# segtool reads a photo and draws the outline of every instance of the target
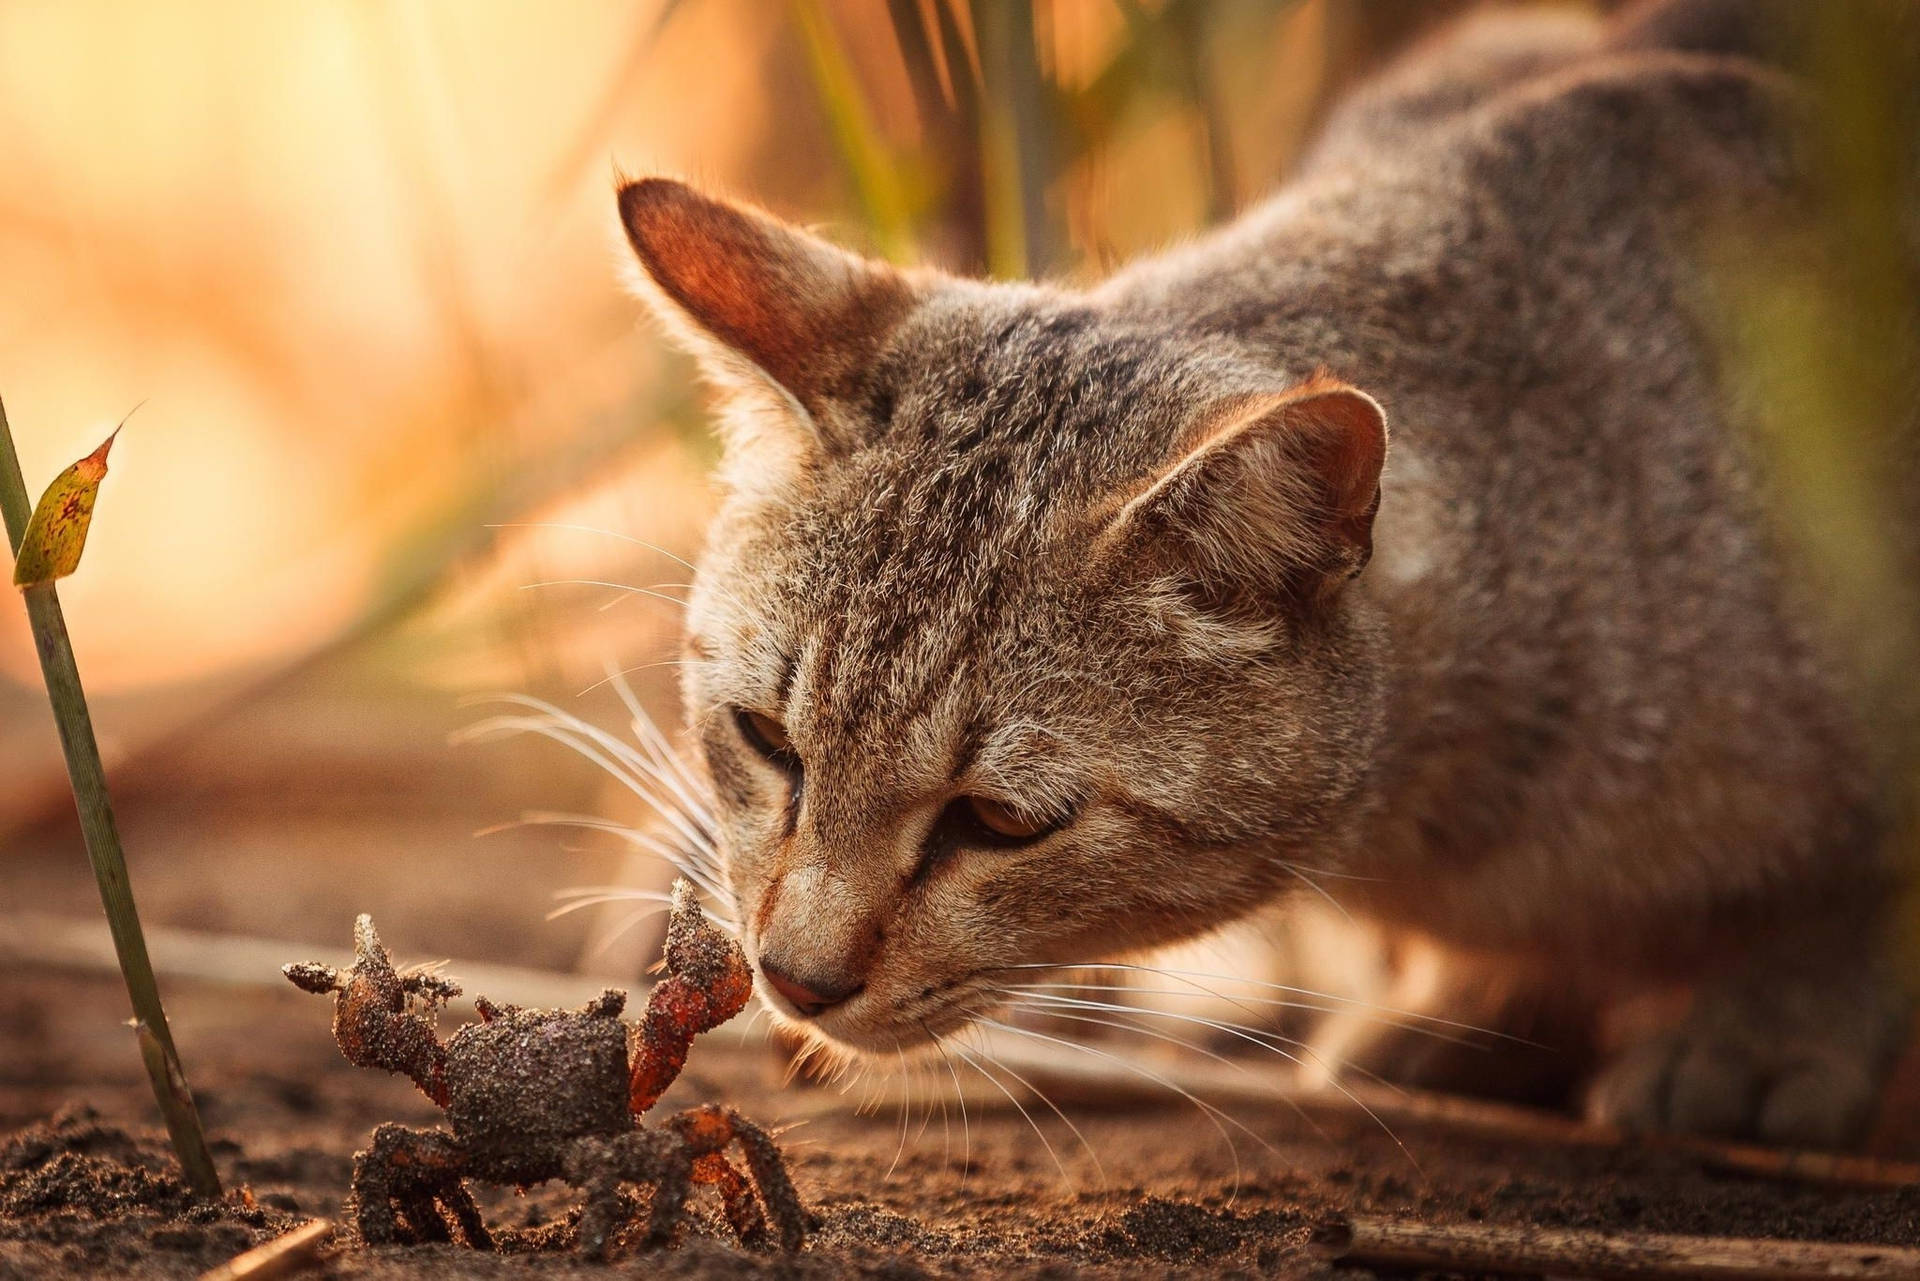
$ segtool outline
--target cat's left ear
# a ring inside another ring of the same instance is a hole
[[[1388,434],[1384,410],[1370,395],[1323,374],[1285,391],[1232,404],[1209,421],[1142,491],[1125,500],[1107,524],[1102,540],[1178,571],[1211,593],[1313,600],[1328,597],[1369,563]]]
[[[915,301],[916,290],[902,272],[843,250],[748,206],[711,198],[674,179],[648,178],[623,185],[618,198],[624,229],[655,294],[654,305],[695,351],[711,377],[736,385],[758,381],[782,394],[830,447],[846,443],[843,406],[859,393],[871,356]]]

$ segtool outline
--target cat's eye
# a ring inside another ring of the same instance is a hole
[[[1051,816],[1031,814],[989,797],[969,795],[961,797],[950,803],[937,826],[937,835],[951,844],[1009,848],[1031,844],[1063,828],[1070,816]]]
[[[735,722],[744,740],[761,756],[785,770],[797,770],[800,765],[799,757],[784,727],[777,721],[761,713],[745,709],[735,709]]]
[[[1026,841],[1034,839],[1054,826],[1052,820],[1025,815],[998,801],[980,796],[969,796],[963,798],[973,818],[994,834],[1012,840]]]

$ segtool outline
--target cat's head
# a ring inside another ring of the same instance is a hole
[[[1014,967],[1091,961],[1201,932],[1248,912],[1292,882],[1286,859],[1337,860],[1379,727],[1378,635],[1347,585],[1367,562],[1387,436],[1375,401],[1326,376],[1289,386],[1258,361],[1101,296],[903,272],[859,258],[758,212],[655,178],[624,186],[619,208],[656,305],[726,394],[724,492],[689,607],[686,700],[717,804],[717,830],[746,947],[770,1007],[838,1045],[885,1052],[951,1030],[995,1003],[994,988],[1035,977]]]

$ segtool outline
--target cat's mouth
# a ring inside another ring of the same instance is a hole
[[[990,1012],[1002,1000],[973,975],[908,992],[890,991],[873,985],[828,1010],[808,1016],[770,986],[764,975],[756,971],[756,991],[764,1007],[783,1025],[812,1037],[855,1052],[889,1054],[933,1045]]]

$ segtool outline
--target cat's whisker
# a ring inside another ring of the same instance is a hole
[[[1334,879],[1368,883],[1388,883],[1389,878],[1333,869],[1290,861],[1282,861],[1280,865],[1302,872]]]
[[[1347,909],[1334,898],[1332,894],[1311,877],[1300,866],[1290,862],[1280,862],[1279,866],[1310,889],[1336,911],[1349,926],[1357,926],[1355,919]]]
[[[1193,991],[1168,988],[1147,988],[1122,984],[1094,984],[1063,981],[1054,983],[1014,984],[1003,985],[995,990],[1014,992],[1101,992],[1182,998],[1192,998]],[[1229,995],[1208,990],[1209,995],[1244,1010],[1251,1016],[1258,1013],[1247,1006],[1258,1006],[1281,1010],[1298,1010],[1324,1014],[1345,1013],[1339,1007],[1321,1002],[1257,996]],[[1448,1044],[1477,1049],[1491,1048],[1474,1038],[1408,1022],[1382,1014],[1368,1016],[1383,1025]],[[1281,1037],[1286,1043],[1306,1049],[1307,1043],[1291,1037]],[[1277,1036],[1281,1034],[1270,1030],[1265,1034]]]
[[[498,826],[488,831],[504,830],[509,827],[534,826],[562,826],[602,832],[616,837],[639,849],[661,858],[691,881],[715,904],[723,904],[729,901],[719,886],[709,863],[694,853],[651,834],[625,825],[591,816],[544,812],[531,812],[516,823]],[[723,913],[715,919],[725,919],[727,914]]]
[[[963,1191],[971,1174],[971,1145],[970,1122],[964,1092],[951,1057],[947,1053],[947,1042],[945,1038],[934,1035],[925,1023],[921,1022],[921,1027],[945,1065],[953,1086],[955,1099],[960,1111],[963,1133],[963,1171],[961,1184]],[[945,1161],[951,1162],[950,1133],[949,1129],[946,1134]]]
[[[553,897],[557,900],[570,900],[594,903],[623,900],[649,901],[663,903],[671,903],[671,895],[664,891],[621,885],[597,885],[568,887],[555,891]]]
[[[622,673],[611,677],[616,693],[628,713],[632,730],[641,747],[658,766],[662,779],[681,799],[690,812],[700,817],[709,831],[715,826],[713,802],[710,791],[702,779],[687,767],[682,757],[641,704]]]
[[[566,901],[545,913],[544,920],[553,921],[586,909],[613,903],[639,900],[645,892],[618,892],[582,893],[562,891],[555,898],[566,897]]]
[[[663,596],[664,591],[675,590],[691,592],[695,588],[689,583],[678,583],[660,582],[644,587],[625,585],[625,590],[629,595],[636,594],[652,598],[671,600],[681,605],[683,609],[690,606],[692,600]],[[604,613],[622,603],[626,597],[616,596],[603,602],[596,608],[596,612]]]
[[[1007,1008],[1031,1012],[1045,1017],[1101,1026],[1153,1039],[1173,1045],[1184,1051],[1206,1057],[1245,1075],[1252,1075],[1252,1069],[1248,1065],[1208,1048],[1195,1039],[1185,1038],[1141,1026],[1077,1012],[1080,1007],[1069,1008],[1051,1001],[1034,1000],[1008,995]],[[1094,1003],[1085,1003],[1083,1009],[1121,1009]]]
[[[622,593],[624,597],[616,597],[610,604],[626,597],[638,596],[675,604],[685,610],[688,602],[681,598],[669,595],[664,591],[606,580],[579,578],[534,581],[520,585],[522,590],[531,590],[544,588],[570,586],[583,587],[598,587]],[[663,587],[677,586],[672,584],[662,584]]]
[[[596,947],[596,954],[604,952],[611,943],[635,924],[670,910],[672,901],[671,895],[658,891],[617,886],[605,886],[559,891],[554,897],[569,900],[547,913],[545,919],[551,921],[587,908],[622,902],[648,902],[656,905],[626,918]],[[713,910],[706,910],[705,917],[728,934],[738,934],[738,927],[731,919]]]
[[[565,826],[604,832],[618,837],[636,847],[661,858],[707,893],[725,902],[709,882],[705,863],[685,850],[650,834],[610,821],[586,816],[558,813],[530,812],[518,820],[494,825],[476,832],[477,837],[525,827]]]
[[[611,685],[614,680],[640,672],[668,666],[692,666],[708,664],[713,660],[694,658],[672,658],[643,663],[622,669],[580,690],[574,697],[584,698],[602,688]]]
[[[1400,1150],[1414,1170],[1424,1178],[1422,1167],[1397,1134],[1376,1111],[1345,1086],[1334,1073],[1328,1072],[1327,1084],[1365,1114]],[[1149,1011],[1156,1016],[1197,1024],[1246,1039],[1261,1045],[1298,1066],[1302,1065],[1301,1059],[1285,1049],[1267,1042],[1250,1030],[1198,1016],[1168,1011]],[[1129,1013],[1147,1013],[1133,1008],[1098,1002],[1084,1002],[1091,1006]],[[1074,998],[1056,997],[1049,1000],[1068,1001]],[[1326,1066],[1317,1055],[1312,1055],[1317,1063]],[[1309,1047],[1301,1046],[1303,1050],[1313,1054]],[[1295,1111],[1299,1111],[1298,1104],[1293,1104]]]
[[[1023,1036],[1075,1050],[1111,1062],[1180,1096],[1201,1111],[1214,1126],[1227,1146],[1234,1162],[1236,1192],[1241,1181],[1243,1168],[1238,1149],[1222,1123],[1223,1118],[1242,1130],[1272,1153],[1272,1146],[1237,1119],[1230,1116],[1164,1076],[1088,1044],[979,1016],[975,1016],[980,1023],[1014,1035]]]
[[[903,1048],[896,1040],[896,1057],[899,1064],[902,1095],[900,1136],[893,1159],[883,1176],[883,1182],[890,1181],[904,1154],[907,1142],[911,1102],[911,1077]]]
[[[1038,1124],[1012,1091],[981,1064],[978,1058],[956,1042],[952,1047],[962,1060],[1003,1094],[1026,1121],[1055,1165],[1063,1181],[1071,1187],[1078,1187],[1054,1147]]]
[[[1285,1047],[1291,1045],[1306,1051],[1308,1047],[1292,1038],[1254,1028],[1180,1012],[1133,1006],[1049,993],[1027,993],[1017,998],[1015,1003],[1030,1009],[1065,1017],[1067,1010],[1095,1010],[1143,1018],[1158,1018],[1204,1028],[1231,1036],[1278,1055],[1297,1067],[1302,1065],[1302,1059]],[[1135,1026],[1136,1031],[1210,1057],[1244,1071],[1245,1067],[1194,1041]]]
[[[655,907],[631,913],[624,917],[600,939],[593,949],[592,954],[595,958],[602,956],[623,936],[630,930],[642,922],[663,915],[670,911],[670,907]]]
[[[598,728],[529,699],[524,705],[537,707],[541,714],[534,716],[499,716],[478,722],[455,735],[455,742],[463,742],[514,733],[535,733],[567,746],[595,764],[649,803],[666,809],[646,787],[652,764]],[[705,843],[705,834],[691,833],[688,838],[696,843]]]
[[[1252,1074],[1246,1065],[1205,1047],[1195,1040],[1179,1037],[1135,1024],[1072,1012],[1054,1005],[1014,1001],[1012,1006],[1053,1018],[1100,1026],[1169,1043],[1182,1049],[1214,1060],[1244,1074]],[[1284,1100],[1292,1111],[1323,1141],[1331,1141],[1329,1136],[1296,1101]],[[1297,1059],[1276,1047],[1256,1042],[1295,1063]],[[1142,1015],[1160,1013],[1156,1011],[1141,1011]],[[1120,1008],[1094,1005],[1093,1008]]]
[[[994,1055],[986,1047],[980,1046],[979,1053],[1001,1071],[1005,1072],[1043,1104],[1070,1130],[1092,1161],[1102,1186],[1107,1183],[1107,1175],[1096,1151],[1079,1128],[1045,1092],[1016,1070]]]
[[[558,522],[515,522],[490,524],[485,528],[496,529],[512,528],[519,529],[550,529],[590,533],[618,540],[655,553],[697,574],[699,570],[694,563],[658,545],[621,532],[588,525]],[[715,585],[709,585],[744,611],[746,607],[737,596]]]
[[[944,1128],[946,1117],[946,1103],[944,1094],[937,1089],[930,1087],[927,1092],[927,1103],[923,1110],[921,1126],[915,1134],[915,1144],[920,1143],[924,1138],[931,1121],[933,1113],[933,1105],[937,1100],[941,1112]],[[937,1075],[929,1066],[927,1070],[929,1074],[935,1076],[937,1086]],[[916,1067],[921,1065],[917,1062]]]
[[[558,717],[565,717],[565,728],[589,738],[615,757],[639,778],[665,789],[676,801],[684,813],[700,830],[700,844],[710,844],[705,834],[714,825],[710,801],[699,795],[705,789],[689,776],[671,747],[636,702],[628,707],[638,744],[630,746],[599,727],[533,699],[541,710]],[[624,687],[627,696],[631,696],[630,687]]]
[[[498,734],[532,732],[559,743],[599,766],[663,817],[692,849],[717,860],[717,854],[707,833],[711,824],[684,812],[664,778],[649,787],[649,781],[664,773],[663,769],[605,731],[542,701],[524,696],[505,696],[498,700],[536,710],[539,716],[501,716],[482,721],[464,731],[457,739],[468,740]]]
[[[994,967],[995,972],[1031,970],[1058,972],[1072,970],[1112,970],[1121,972],[1150,974],[1181,983],[1209,996],[1224,1000],[1232,999],[1202,985],[1201,980],[1230,984],[1240,984],[1267,991],[1276,991],[1328,1002],[1343,1010],[1354,1009],[1392,1016],[1424,1024],[1538,1048],[1536,1043],[1493,1029],[1402,1008],[1394,1007],[1292,985],[1237,976],[1164,968],[1130,962],[1097,961],[1078,963],[1034,962]]]

